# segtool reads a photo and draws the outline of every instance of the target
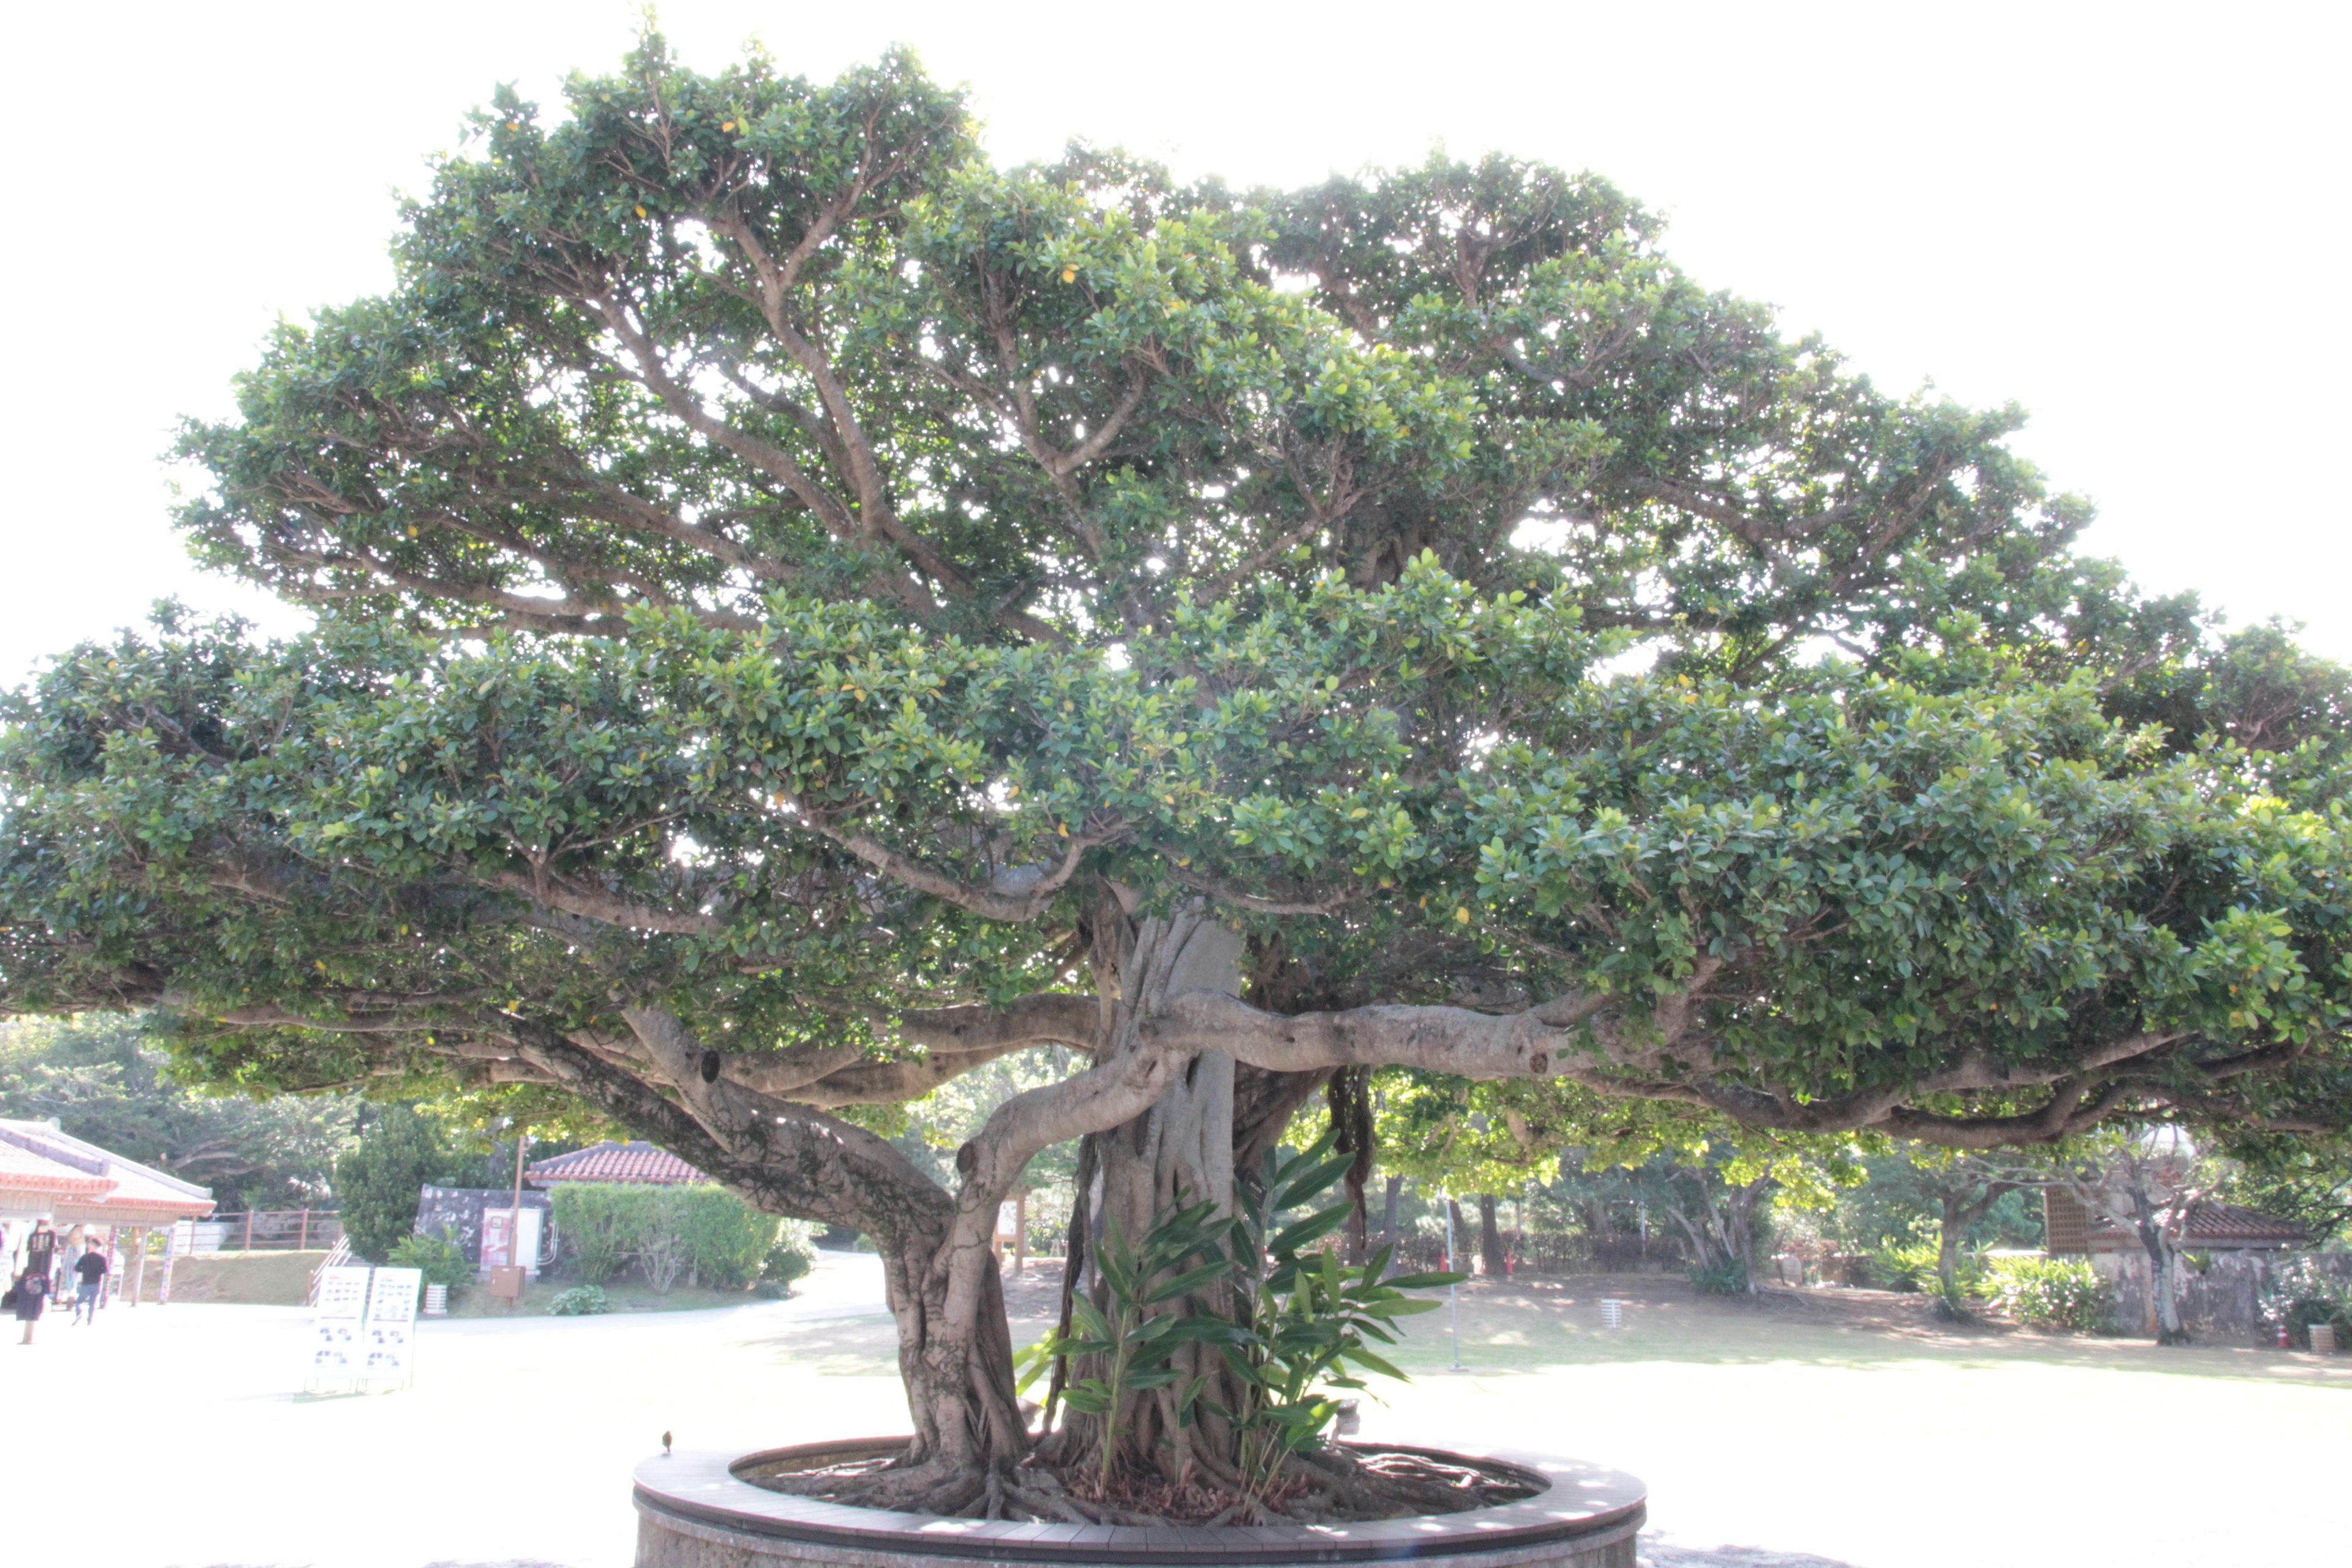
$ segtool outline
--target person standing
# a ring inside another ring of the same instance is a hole
[[[26,1273],[37,1273],[45,1282],[44,1295],[54,1289],[59,1237],[45,1216],[37,1221],[34,1229],[26,1238],[23,1269]]]
[[[72,1321],[79,1324],[94,1325],[104,1281],[110,1270],[109,1260],[93,1241],[72,1267],[79,1279]]]
[[[42,1315],[50,1285],[49,1275],[44,1270],[27,1267],[19,1276],[13,1290],[16,1316],[23,1325],[22,1344],[29,1345],[33,1342],[36,1325]]]

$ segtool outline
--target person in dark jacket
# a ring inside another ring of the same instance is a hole
[[[73,1267],[79,1280],[73,1312],[73,1322],[93,1325],[100,1303],[103,1283],[110,1270],[110,1262],[93,1239]]]

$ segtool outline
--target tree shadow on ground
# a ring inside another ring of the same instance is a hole
[[[1662,1362],[1705,1365],[1796,1363],[1856,1370],[1926,1361],[1964,1367],[2026,1363],[2268,1383],[2302,1382],[2352,1387],[2352,1365],[2251,1346],[2195,1345],[2160,1349],[2137,1338],[2039,1334],[1998,1322],[1943,1323],[1936,1321],[1930,1299],[1877,1291],[1769,1290],[1756,1298],[1702,1297],[1678,1278],[1653,1274],[1475,1280],[1460,1289],[1458,1305],[1462,1360],[1477,1371],[1504,1374],[1571,1366]],[[1454,1314],[1442,1310],[1409,1321],[1399,1363],[1412,1372],[1435,1371],[1451,1364]],[[1623,1301],[1624,1327],[1602,1327],[1602,1300]]]

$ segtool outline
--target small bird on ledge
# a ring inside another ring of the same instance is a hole
[[[669,1456],[672,1447],[673,1436],[671,1431],[665,1429],[661,1439],[664,1451],[666,1457]]]

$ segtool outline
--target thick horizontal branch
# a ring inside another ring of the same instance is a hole
[[[1057,1044],[1089,1052],[1095,1051],[1102,1024],[1102,1005],[1097,997],[1079,994],[1040,993],[1003,1005],[974,1005],[910,1011],[900,1015],[897,1022],[900,1037],[935,1051],[961,1052]]]

